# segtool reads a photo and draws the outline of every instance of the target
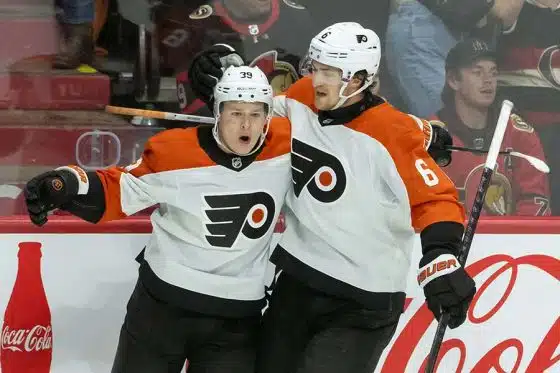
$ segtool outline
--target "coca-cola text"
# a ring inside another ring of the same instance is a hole
[[[550,371],[555,365],[560,363],[560,355],[554,355],[560,343],[560,317],[557,317],[546,334],[532,357],[527,356],[522,340],[515,338],[510,338],[498,343],[482,356],[479,361],[473,363],[471,358],[469,367],[465,366],[467,355],[467,347],[461,339],[452,338],[444,341],[441,347],[436,368],[447,353],[452,350],[459,352],[459,357],[457,365],[453,371],[457,372],[486,373],[491,371],[501,373],[516,373],[523,361],[528,362],[524,373],[540,373]],[[508,255],[491,255],[468,266],[467,270],[473,278],[482,272],[496,265],[501,265],[479,288],[471,304],[468,315],[468,319],[471,324],[481,324],[492,318],[506,303],[515,285],[520,266],[536,268],[560,282],[560,260],[544,255],[528,255],[515,258]],[[424,303],[409,320],[393,343],[381,368],[380,373],[409,372],[411,367],[408,366],[414,353],[418,351],[420,341],[434,320],[433,315]],[[478,301],[491,284],[506,271],[509,271],[509,281],[503,294],[493,307],[483,315],[475,316]],[[501,364],[500,359],[506,350],[515,352],[515,360],[512,367],[505,369]],[[429,348],[425,348],[425,358],[418,372],[424,372]],[[530,314],[526,322],[534,322]],[[467,323],[461,327],[471,327]],[[408,298],[407,307],[411,304]]]
[[[51,333],[52,329],[50,325],[46,326],[37,325],[30,329],[9,330],[11,328],[7,325],[2,329],[1,340],[1,349],[5,349],[13,351],[27,351],[25,352],[39,351],[52,348],[52,342]]]

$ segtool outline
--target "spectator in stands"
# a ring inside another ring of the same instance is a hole
[[[441,96],[444,106],[432,119],[444,122],[453,138],[454,145],[483,150],[487,150],[494,132],[501,104],[496,98],[498,69],[495,52],[481,39],[469,39],[457,44],[448,54],[445,65],[446,76],[445,85]],[[524,215],[535,216],[550,215],[548,176],[535,169],[525,160],[507,155],[500,155],[497,168],[485,199],[483,214],[492,215]],[[462,201],[467,209],[471,206],[478,186],[486,155],[466,152],[453,154],[453,161],[445,170],[460,191]],[[540,159],[544,158],[540,140],[533,128],[517,115],[512,113],[502,144],[502,150],[510,149],[534,156]]]
[[[83,64],[91,64],[94,56],[93,29],[93,22],[95,14],[94,0],[57,0],[57,5],[62,11],[60,15],[61,40],[59,53],[55,57],[53,63],[53,68],[64,69],[74,69]]]
[[[470,37],[482,38],[493,45],[503,28],[511,27],[525,0],[449,0],[445,1],[433,0],[391,0],[392,4],[386,37],[386,53],[389,72],[406,107],[402,109],[423,117],[429,115],[442,107],[439,95],[444,85],[444,60],[450,49],[460,40]]]
[[[526,120],[530,122],[539,134],[551,172],[550,176],[552,200],[551,207],[552,215],[560,215],[560,57],[560,0],[526,0],[512,27],[505,31],[500,43],[499,54],[500,73],[498,81],[498,94],[513,101],[516,107]]]

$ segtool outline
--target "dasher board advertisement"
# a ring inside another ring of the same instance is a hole
[[[136,225],[138,233],[119,233],[113,228],[110,233],[79,233],[81,225],[72,224],[67,234],[55,233],[49,234],[23,233],[24,229],[11,226],[18,234],[2,234],[2,249],[0,253],[0,313],[3,317],[0,356],[1,373],[22,373],[30,371],[38,373],[106,373],[110,371],[128,300],[136,281],[138,265],[134,259],[148,241],[149,224],[146,220],[145,225]],[[471,306],[467,321],[458,329],[448,330],[441,351],[443,357],[436,371],[441,373],[460,372],[486,373],[491,372],[560,372],[560,233],[560,221],[541,221],[540,225],[531,232],[524,223],[508,222],[496,230],[510,233],[489,233],[484,221],[480,224],[482,234],[475,236],[466,268],[476,280],[478,292]],[[409,276],[407,305],[391,344],[387,347],[375,373],[420,372],[430,348],[437,324],[425,306],[423,293],[416,283],[416,267],[421,253],[419,240],[412,259],[413,267]],[[65,228],[58,226],[55,231],[62,232]]]

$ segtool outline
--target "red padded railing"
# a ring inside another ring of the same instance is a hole
[[[0,233],[35,233],[39,234],[44,233],[52,234],[69,233],[109,233],[113,234],[124,233],[151,233],[151,225],[148,216],[129,217],[123,220],[106,223],[97,225],[85,222],[74,217],[68,216],[54,216],[50,218],[48,223],[43,227],[37,227],[31,224],[27,216],[12,216],[8,217],[0,217]],[[560,234],[560,217],[540,218],[506,217],[485,217],[480,220],[477,230],[478,234],[492,233],[497,234],[503,233],[514,234]]]

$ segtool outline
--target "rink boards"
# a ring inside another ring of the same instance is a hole
[[[462,327],[448,331],[442,349],[443,357],[437,372],[560,372],[560,219],[498,219],[481,221],[472,246],[467,266],[479,289],[470,309],[468,319]],[[134,259],[146,243],[150,232],[149,220],[142,218],[135,218],[102,226],[96,226],[70,218],[58,217],[42,229],[32,228],[25,219],[6,218],[0,219],[1,248],[0,253],[0,318],[4,314],[14,283],[18,267],[18,243],[23,242],[40,242],[42,246],[42,278],[52,317],[52,373],[106,373],[110,370],[119,331],[124,316],[126,303],[135,283],[138,267]],[[429,350],[436,326],[430,313],[425,306],[422,292],[415,283],[415,269],[409,277],[407,306],[395,335],[376,371],[380,373],[419,372]],[[2,336],[0,359],[9,341]],[[418,240],[413,263],[418,263],[420,251]],[[29,354],[23,348],[20,354]]]

